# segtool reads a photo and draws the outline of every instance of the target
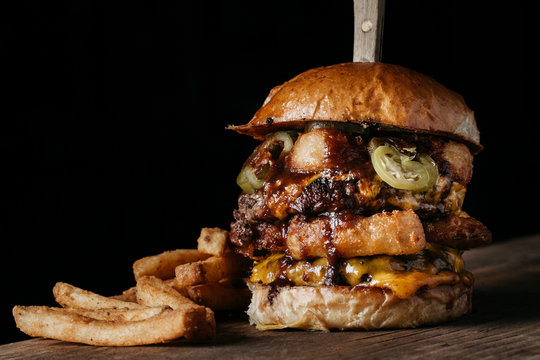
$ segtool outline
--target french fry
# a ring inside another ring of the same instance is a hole
[[[57,282],[53,289],[53,293],[56,301],[64,307],[79,308],[90,310],[101,309],[140,309],[146,307],[136,303],[109,298],[74,286],[63,282]]]
[[[229,237],[228,232],[219,228],[202,228],[200,235],[197,241],[198,245],[198,250],[203,253],[219,256],[223,255],[228,252],[230,252],[228,245],[228,239]]]
[[[190,299],[197,303],[208,307],[216,311],[228,311],[245,310],[249,304],[251,296],[251,294],[248,288],[238,288],[225,286],[215,283],[210,283],[208,284],[202,284],[188,287],[187,292]]]
[[[242,270],[244,263],[240,257],[231,254],[226,256],[212,256],[207,259],[177,266],[175,270],[177,286],[182,287],[186,287],[202,283],[217,282],[225,277],[238,276]]]
[[[194,249],[176,249],[178,250],[168,251],[155,255],[142,258],[134,262],[133,269],[135,280],[137,280],[143,276],[150,275],[155,276],[161,279],[167,279],[175,277],[175,269],[178,265],[192,262],[206,259],[210,256]]]
[[[181,287],[180,288],[177,284],[176,278],[172,278],[172,279],[163,280],[168,286],[174,289],[178,292],[183,296],[187,298],[189,298],[187,292],[187,288]]]
[[[158,315],[139,321],[108,321],[92,319],[75,313],[69,309],[40,306],[15,306],[12,311],[17,327],[26,334],[36,337],[43,337],[66,341],[105,346],[129,346],[168,342],[183,336],[188,337],[199,320],[198,311],[192,308],[186,308],[181,311],[168,309]]]
[[[136,286],[134,286],[122,292],[122,294],[117,295],[113,296],[110,296],[111,299],[121,300],[121,301],[137,303],[136,292]]]
[[[78,308],[64,308],[68,311],[88,318],[99,320],[114,321],[137,321],[144,320],[163,313],[171,308],[167,306],[161,306],[157,307],[147,307],[139,309],[98,309],[90,310]]]
[[[138,303],[148,306],[168,306],[175,310],[185,306],[202,307],[191,300],[183,296],[173,288],[167,284],[167,282],[153,276],[144,276],[137,281],[137,297]]]
[[[139,259],[133,263],[133,272],[137,284],[118,295],[107,297],[61,282],[56,283],[53,289],[55,300],[63,307],[31,306],[15,306],[12,311],[17,327],[28,335],[96,345],[113,346],[126,346],[150,344],[170,341],[183,336],[188,341],[208,340],[216,336],[216,326],[213,308],[217,310],[235,310],[244,309],[249,301],[249,289],[235,287],[239,282],[247,264],[243,258],[233,253],[228,246],[228,232],[218,228],[202,228],[198,243],[198,249],[178,249]]]
[[[149,306],[161,306],[165,305],[170,307],[175,310],[180,310],[191,309],[197,312],[198,317],[194,324],[195,329],[188,339],[193,340],[203,340],[210,339],[215,337],[215,329],[216,327],[214,314],[212,310],[196,304],[191,300],[183,296],[177,291],[165,282],[153,276],[144,276],[137,281],[137,298],[140,303]]]

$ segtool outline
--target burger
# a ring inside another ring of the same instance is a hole
[[[457,318],[471,311],[473,275],[465,269],[462,254],[465,250],[491,242],[491,233],[481,222],[468,215],[462,208],[467,188],[473,173],[473,156],[482,150],[474,115],[461,96],[429,77],[403,67],[381,63],[345,63],[309,70],[274,88],[248,124],[228,127],[261,141],[243,165],[236,181],[242,190],[230,229],[230,242],[235,252],[253,260],[247,283],[253,295],[247,313],[251,323],[262,329],[298,328],[307,330],[401,328],[437,323]]]

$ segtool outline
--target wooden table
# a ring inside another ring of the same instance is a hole
[[[471,359],[540,358],[540,235],[501,242],[465,253],[467,268],[473,272],[476,278],[472,314],[455,321],[437,326],[403,330],[334,332],[328,333],[287,330],[260,332],[248,325],[245,319],[218,319],[218,336],[215,342],[210,344],[190,344],[181,340],[168,344],[123,348],[98,347],[41,339],[32,339],[0,346],[0,359],[23,359],[28,358],[51,359],[85,359],[90,358],[125,359],[139,358],[150,359],[202,359],[229,358],[240,359],[269,358],[273,359],[298,358],[321,359],[362,358],[425,358],[430,355],[434,358]]]

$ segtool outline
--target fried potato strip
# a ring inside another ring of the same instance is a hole
[[[223,255],[228,252],[230,252],[228,245],[228,238],[229,240],[228,232],[219,228],[202,228],[200,235],[197,241],[198,245],[198,250],[203,253],[208,254],[219,256]]]
[[[146,276],[139,279],[137,283],[137,298],[140,304],[144,304],[148,306],[168,306],[175,310],[191,309],[192,311],[197,312],[198,320],[192,333],[186,337],[191,340],[207,340],[215,337],[215,331],[216,327],[214,314],[212,310],[196,304],[191,300],[185,297],[162,280],[152,276]]]
[[[57,282],[53,289],[53,293],[56,301],[64,307],[91,309],[102,309],[106,308],[113,309],[140,309],[146,307],[136,303],[114,299],[97,294],[90,291],[81,289],[72,285],[61,282]]]
[[[112,346],[129,346],[168,342],[183,336],[188,336],[198,320],[196,310],[188,307],[182,311],[168,309],[157,315],[140,321],[112,321],[98,320],[83,316],[66,309],[41,306],[15,306],[12,311],[17,327],[22,331],[31,336],[49,338],[58,340],[75,342],[93,345]]]
[[[134,276],[136,281],[143,276],[151,275],[161,279],[167,279],[175,277],[175,268],[179,265],[196,261],[203,260],[211,256],[194,249],[178,249],[176,250],[168,251],[155,255],[142,258],[134,262],[133,267]]]
[[[202,283],[206,283],[217,282],[224,278],[238,276],[243,268],[244,263],[240,257],[233,255],[229,255],[225,256],[212,256],[207,259],[177,266],[175,272],[178,287],[185,287]]]

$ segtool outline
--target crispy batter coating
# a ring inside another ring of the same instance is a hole
[[[347,258],[380,254],[397,255],[416,253],[424,248],[425,244],[424,232],[419,218],[412,210],[379,213],[366,217],[352,215],[322,216],[303,221],[299,218],[293,219],[289,224],[285,242],[288,254],[295,259],[302,259],[312,257],[328,257],[328,253],[334,249],[340,257]]]

